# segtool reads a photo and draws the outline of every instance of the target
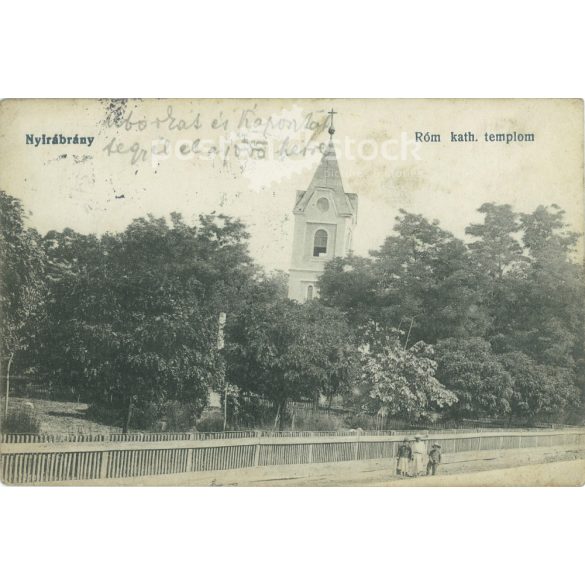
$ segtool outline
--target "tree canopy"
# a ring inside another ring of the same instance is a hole
[[[135,220],[121,234],[105,234],[100,238],[78,234],[70,230],[48,233],[43,240],[48,259],[49,306],[40,355],[42,365],[56,383],[80,390],[91,403],[103,404],[123,410],[132,406],[161,405],[170,400],[190,403],[197,413],[207,404],[209,390],[219,385],[221,366],[217,349],[218,315],[233,305],[240,289],[253,277],[253,267],[246,248],[247,235],[242,224],[222,216],[202,216],[197,226],[188,226],[179,215],[173,214],[170,225],[165,219],[150,217]]]
[[[310,302],[302,305],[284,298],[275,298],[260,289],[252,300],[241,308],[228,327],[227,361],[229,378],[243,390],[249,393],[259,395],[278,404],[280,411],[280,421],[284,420],[287,403],[294,400],[306,400],[317,401],[321,395],[329,398],[346,393],[350,390],[355,376],[358,357],[357,347],[352,332],[340,311],[326,307],[316,302]]]
[[[0,191],[0,324],[1,328],[0,345],[0,355],[5,358],[13,353],[26,347],[35,333],[34,328],[36,321],[40,316],[44,302],[44,254],[40,244],[40,236],[36,231],[25,226],[25,213],[21,201],[8,195],[4,191]]]
[[[371,320],[380,326],[397,328],[414,344],[422,342],[436,346],[437,379],[459,398],[446,412],[454,416],[541,416],[558,419],[582,409],[584,392],[585,293],[583,264],[575,261],[575,248],[580,236],[568,230],[563,211],[556,206],[539,206],[531,213],[517,213],[508,205],[486,203],[478,209],[484,221],[470,224],[465,230],[467,239],[461,240],[441,228],[438,222],[401,210],[391,235],[367,258],[338,258],[328,264],[320,281],[322,303],[338,308],[358,327]],[[581,402],[574,400],[581,393]]]
[[[189,406],[195,417],[203,411],[212,389],[221,390],[227,382],[234,391],[267,400],[277,406],[283,423],[290,401],[332,399],[414,421],[424,421],[435,415],[457,418],[489,417],[555,421],[580,420],[585,396],[585,266],[574,258],[579,236],[568,229],[562,208],[538,206],[532,213],[517,213],[511,206],[486,203],[477,210],[482,220],[469,225],[462,240],[422,215],[401,210],[393,229],[380,248],[363,257],[351,255],[329,261],[319,282],[320,298],[300,305],[287,299],[285,273],[265,274],[248,255],[248,234],[242,221],[222,215],[202,215],[193,226],[176,213],[167,219],[150,216],[134,220],[122,233],[83,234],[67,229],[40,234],[26,226],[25,210],[16,198],[0,192],[0,367],[17,355],[22,368],[34,369],[55,387],[69,390],[94,406],[118,412],[118,423],[127,426],[133,411],[160,411],[171,401]],[[218,349],[218,316],[226,312],[225,349]]]

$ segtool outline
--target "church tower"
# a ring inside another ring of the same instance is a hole
[[[334,128],[333,119],[335,112],[331,111],[331,124],[329,130],[330,140],[307,191],[297,191],[296,201],[293,211],[295,218],[291,267],[289,273],[289,298],[302,302],[316,298],[318,294],[317,280],[324,270],[325,264],[333,258],[347,256],[352,248],[352,237],[357,221],[358,198],[356,193],[345,193],[333,143]]]

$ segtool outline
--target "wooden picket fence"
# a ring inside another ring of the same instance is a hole
[[[404,436],[379,432],[338,434],[301,432],[291,437],[289,433],[249,432],[248,436],[217,436],[231,433],[210,433],[213,437],[192,436],[188,433],[165,435],[165,440],[153,440],[153,435],[136,435],[135,439],[53,441],[35,442],[4,442],[0,444],[2,481],[11,484],[32,484],[84,480],[99,480],[195,472],[203,472],[263,466],[290,465],[352,461],[395,457],[398,445]],[[585,429],[566,430],[553,430],[453,433],[434,433],[423,436],[428,449],[433,441],[440,441],[444,454],[453,453],[510,449],[548,447],[585,448]]]
[[[64,443],[110,442],[147,442],[170,441],[200,441],[214,439],[231,439],[257,436],[255,431],[227,431],[209,433],[185,432],[140,433],[136,432],[99,434],[85,433],[55,433],[39,434],[17,433],[0,435],[0,443]]]
[[[514,432],[545,433],[554,430],[580,431],[581,427],[566,427],[560,428],[532,428],[528,429],[519,427],[487,428],[418,429],[414,430],[363,430],[359,429],[332,431],[293,431],[253,430],[214,432],[157,432],[101,433],[44,433],[39,434],[23,433],[0,434],[0,443],[67,443],[108,442],[143,442],[176,441],[200,441],[224,439],[234,439],[256,437],[285,437],[289,438],[308,437],[328,437],[354,436],[358,434],[362,437],[375,436],[397,436],[414,438],[416,434],[427,435],[460,434],[507,433]]]

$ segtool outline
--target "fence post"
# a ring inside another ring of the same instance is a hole
[[[100,473],[99,475],[100,479],[105,479],[107,476],[107,472],[109,457],[109,452],[107,451],[102,451],[101,454]]]
[[[186,468],[185,471],[188,472],[192,472],[193,470],[194,449],[188,449],[187,456]]]
[[[359,448],[359,444],[361,432],[359,429],[357,432],[356,441],[354,444],[353,455],[354,455],[353,459],[356,460],[358,459]]]
[[[260,440],[261,436],[261,432],[259,431],[255,431],[256,440],[254,452],[254,466],[257,467],[259,466],[259,462],[261,445]]]

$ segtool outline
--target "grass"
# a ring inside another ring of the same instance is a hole
[[[122,432],[120,427],[104,424],[86,417],[88,405],[83,403],[14,397],[9,400],[9,414],[15,415],[20,412],[30,412],[39,424],[41,434],[105,434]],[[295,415],[294,430],[337,430],[344,426],[341,419],[331,416],[302,413]],[[205,412],[197,423],[197,429],[201,432],[215,432],[223,430],[223,413],[216,409],[212,408]],[[258,425],[254,428],[264,428],[271,430],[273,426],[272,419],[268,425]],[[288,424],[286,428],[290,429],[292,425]],[[30,408],[31,403],[35,408]]]
[[[0,415],[1,421],[1,427],[3,432],[11,434],[38,434],[40,431],[40,424],[36,415],[30,408],[24,409],[17,410],[11,410],[6,417]]]
[[[45,400],[15,397],[10,399],[8,414],[20,412],[24,410],[30,410],[30,406],[26,406],[26,402],[34,405],[32,410],[40,426],[40,433],[63,434],[67,433],[84,434],[104,434],[120,432],[120,428],[106,425],[85,419],[86,404],[82,403]]]

